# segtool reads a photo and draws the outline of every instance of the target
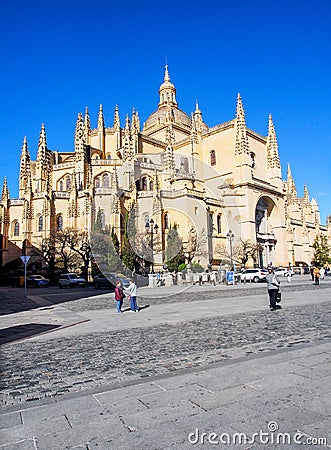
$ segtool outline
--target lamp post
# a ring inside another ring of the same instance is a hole
[[[234,237],[234,235],[232,231],[230,229],[227,235],[226,235],[229,241],[230,251],[230,256],[231,270],[233,270],[233,257],[232,244]]]
[[[147,234],[150,234],[150,238],[152,255],[151,257],[152,263],[152,274],[154,274],[154,250],[153,245],[154,235],[156,235],[158,231],[158,225],[156,224],[154,224],[154,220],[151,218],[148,223],[148,220],[145,225],[145,229]]]

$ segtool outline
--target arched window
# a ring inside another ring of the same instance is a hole
[[[107,160],[111,160],[111,155],[107,155]]]
[[[188,158],[186,157],[181,157],[180,162],[180,166],[182,170],[182,171],[187,172],[189,171],[189,167]]]
[[[164,214],[164,229],[168,229],[169,228],[168,215],[169,214]]]
[[[38,221],[38,232],[41,232],[43,229],[43,217],[41,216],[39,216]]]
[[[96,177],[95,180],[95,187],[98,188],[100,187],[100,177]]]
[[[62,231],[63,229],[63,218],[60,214],[57,218],[57,229],[58,231]]]
[[[154,185],[153,181],[150,181],[150,190],[153,191],[154,187]]]
[[[213,213],[209,213],[208,215],[209,219],[208,228],[209,226],[209,234],[212,235],[213,233]]]
[[[63,191],[63,180],[60,180],[59,183],[59,191]]]
[[[66,191],[69,191],[71,188],[71,177],[68,175],[65,180],[66,182]]]
[[[13,232],[14,236],[19,236],[20,232],[20,227],[18,221],[15,221],[14,224],[13,228]]]
[[[149,223],[149,215],[145,215],[144,221],[145,219],[145,224],[148,223]]]
[[[109,173],[108,175],[107,173],[103,175],[102,180],[102,187],[108,188],[109,186]]]
[[[102,212],[100,214],[100,220],[101,226],[104,230],[105,228],[105,214],[106,213]]]
[[[256,165],[255,156],[256,155],[252,152],[250,152],[251,162],[251,168],[254,169]]]
[[[216,154],[215,150],[211,150],[210,153],[210,161],[211,165],[216,165]]]
[[[217,232],[220,234],[222,231],[222,223],[220,222],[222,222],[221,218],[222,220],[221,214],[218,214],[217,219]]]
[[[143,190],[147,190],[147,179],[148,178],[144,177],[142,179],[142,184]]]

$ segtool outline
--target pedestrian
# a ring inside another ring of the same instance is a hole
[[[325,271],[324,267],[321,267],[320,270],[320,279],[324,279],[325,275]]]
[[[293,273],[290,265],[287,269],[286,275],[287,279],[287,280],[290,284],[291,280]]]
[[[310,272],[312,281],[314,281],[314,267],[313,265],[310,269]]]
[[[118,314],[122,314],[121,307],[122,309],[123,300],[125,297],[125,295],[122,288],[121,281],[118,280],[116,283],[115,292],[115,296],[117,311]]]
[[[137,287],[133,280],[134,279],[130,279],[130,283],[127,289],[126,290],[129,295],[130,303],[130,307],[132,312],[139,312],[139,308],[137,304]]]
[[[161,273],[159,270],[157,273],[156,280],[157,278],[156,284],[157,286],[161,286]]]
[[[318,267],[315,267],[314,270],[313,275],[314,273],[314,283],[315,285],[319,285],[320,273],[320,271]]]
[[[269,293],[270,309],[271,311],[275,311],[277,308],[276,306],[277,294],[279,290],[280,286],[280,281],[276,275],[275,274],[272,267],[268,267],[268,273],[266,276],[268,295]]]

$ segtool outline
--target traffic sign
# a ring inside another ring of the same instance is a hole
[[[30,256],[20,256],[20,257],[22,261],[25,265],[27,264],[30,258]]]

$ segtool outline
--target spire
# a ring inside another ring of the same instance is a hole
[[[20,198],[24,197],[25,193],[32,188],[31,183],[31,176],[30,159],[30,155],[28,149],[28,145],[26,137],[24,137],[21,155],[20,160],[20,166],[19,189],[19,194]]]
[[[176,89],[172,82],[171,84],[168,68],[168,65],[166,65],[165,68],[164,82],[160,85],[159,91],[160,99],[158,107],[161,108],[166,106],[169,104],[172,106],[177,108],[178,106],[176,99]]]
[[[130,119],[128,114],[126,115],[125,130],[124,128],[125,134],[126,136],[130,136]]]
[[[21,165],[23,160],[23,165],[26,162],[30,162],[30,155],[28,149],[28,145],[26,135],[23,140],[22,150],[21,155]]]
[[[132,133],[134,134],[138,134],[140,131],[140,122],[138,112],[133,109],[131,122],[132,126],[131,125]]]
[[[98,116],[98,129],[104,129],[104,118],[103,113],[102,104],[100,104]]]
[[[84,125],[85,131],[88,131],[89,132],[91,127],[90,124],[90,118],[89,113],[88,106],[86,106],[85,113],[84,121]]]
[[[192,115],[192,122],[194,119],[195,123],[195,127],[198,132],[201,132],[202,130],[203,122],[202,117],[202,113],[200,109],[199,110],[198,100],[196,100],[196,107],[194,112]]]
[[[305,183],[304,185],[304,194],[303,198],[304,204],[308,206],[309,204],[310,206],[310,199],[307,185]]]
[[[293,179],[292,177],[291,166],[290,168],[290,163],[288,163],[287,168],[287,181],[290,181],[288,180]]]
[[[170,76],[168,70],[168,64],[166,64],[165,69],[164,82],[170,82]]]
[[[119,114],[118,105],[115,106],[114,118],[114,122],[113,127],[115,131],[118,131],[120,128],[120,118]]]
[[[278,151],[278,145],[274,126],[272,118],[272,116],[270,113],[269,118],[268,128],[267,145],[267,162],[268,168],[280,168],[280,163]]]
[[[291,167],[290,169],[290,164],[288,163],[287,175],[288,191],[291,196],[296,198],[297,197],[297,193],[295,184],[294,180],[292,176]]]
[[[245,118],[245,114],[244,110],[240,93],[238,93],[237,96],[236,115],[237,121],[240,121],[242,125],[246,126]]]
[[[85,135],[84,130],[84,126],[83,117],[81,113],[78,113],[76,124],[75,135],[75,147],[76,159],[78,156],[78,154],[82,154],[84,151]]]
[[[47,149],[46,136],[44,123],[42,123],[41,128],[39,140],[38,145],[37,157],[37,161],[42,163],[43,164],[47,163],[46,162],[47,156]]]
[[[170,123],[167,127],[166,132],[166,144],[167,144],[164,157],[164,161],[165,169],[171,172],[173,172],[175,168],[175,161],[174,157],[173,144],[175,140],[173,129],[171,124]]]
[[[1,200],[4,201],[8,200],[10,197],[10,196],[7,184],[7,179],[8,178],[4,177],[4,180],[3,184]]]
[[[240,94],[239,92],[237,97],[236,116],[236,135],[235,154],[238,155],[244,153],[249,153],[249,145],[246,130],[245,114]]]
[[[20,178],[21,180],[27,176],[27,170],[30,170],[30,155],[28,149],[28,145],[26,137],[24,137],[21,155],[20,160]]]
[[[127,113],[126,117],[126,121],[124,130],[123,143],[123,157],[124,161],[133,159],[134,154],[133,154],[131,136],[131,131],[129,115]]]

